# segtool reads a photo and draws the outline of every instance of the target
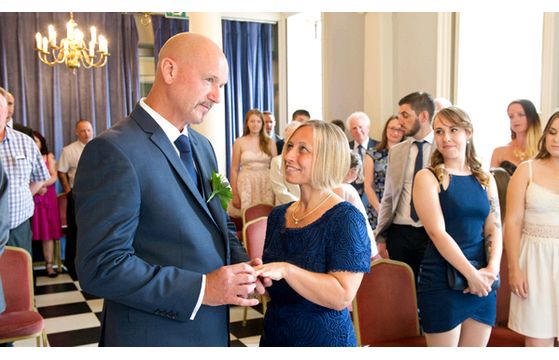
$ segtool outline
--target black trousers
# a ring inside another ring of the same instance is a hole
[[[404,225],[392,224],[388,230],[387,235],[386,244],[390,259],[404,262],[410,266],[414,272],[416,283],[417,284],[419,269],[429,238],[424,228],[422,227],[417,228],[410,225]]]
[[[77,235],[77,226],[75,218],[75,207],[73,195],[71,190],[67,195],[67,210],[66,208],[67,216],[66,243],[65,248],[65,257],[64,264],[67,269],[69,274],[75,282],[77,280],[77,276],[75,264],[76,251]]]

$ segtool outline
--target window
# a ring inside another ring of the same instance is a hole
[[[291,114],[298,109],[304,109],[309,111],[312,119],[322,119],[322,60],[321,13],[299,13],[288,17],[287,22],[287,102],[289,122],[291,119]]]
[[[532,101],[539,110],[541,99],[543,13],[532,13],[528,12],[518,13],[508,11],[496,14],[491,12],[459,13],[459,23],[457,97],[457,105],[466,111],[474,124],[474,136],[476,149],[483,162],[484,168],[488,170],[493,149],[510,141],[509,119],[507,113],[507,106],[511,101],[522,98]]]

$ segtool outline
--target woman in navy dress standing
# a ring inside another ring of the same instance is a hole
[[[349,169],[350,152],[345,135],[337,126],[322,121],[314,120],[303,124],[292,133],[283,149],[284,169],[286,181],[300,186],[301,195],[300,200],[275,207],[269,216],[262,265],[257,268],[257,274],[273,279],[273,284],[268,289],[271,299],[264,320],[264,329],[260,346],[356,346],[356,339],[348,309],[359,287],[364,273],[369,271],[371,249],[364,216],[357,209],[334,193],[333,189],[341,184]]]
[[[497,190],[495,182],[491,175],[482,170],[473,145],[473,127],[468,115],[459,108],[449,107],[438,112],[433,121],[436,149],[432,155],[430,167],[419,171],[414,180],[413,201],[417,212],[431,240],[428,245],[421,264],[418,283],[418,302],[420,315],[428,346],[486,346],[496,317],[496,291],[491,288],[498,275],[502,250],[502,237]],[[468,281],[464,290],[452,289],[446,274],[454,269]]]

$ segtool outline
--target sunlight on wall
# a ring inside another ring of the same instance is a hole
[[[287,102],[289,121],[291,120],[291,114],[298,109],[305,109],[309,111],[313,119],[322,119],[322,58],[321,13],[299,13],[288,18],[287,23]]]

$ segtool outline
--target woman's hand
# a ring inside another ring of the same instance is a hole
[[[526,278],[518,266],[517,268],[513,269],[509,269],[509,282],[510,288],[512,293],[524,299],[528,298],[528,284]]]
[[[42,195],[46,194],[48,189],[47,186],[42,186],[37,192],[38,195]]]
[[[233,197],[232,201],[232,205],[236,208],[239,209],[241,208],[241,204],[240,197],[238,194],[234,194]]]
[[[471,278],[467,278],[468,283],[468,287],[464,291],[464,293],[470,293],[477,296],[484,297],[488,295],[491,291],[491,287],[493,283],[497,278],[497,275],[485,268],[474,271],[470,277]]]
[[[275,281],[278,281],[287,277],[291,264],[284,262],[274,262],[265,264],[255,267],[257,277],[269,278]]]

